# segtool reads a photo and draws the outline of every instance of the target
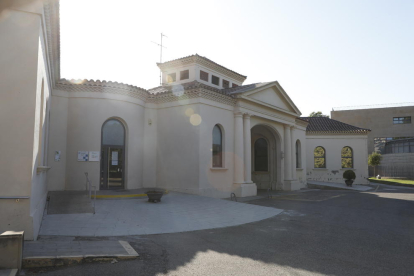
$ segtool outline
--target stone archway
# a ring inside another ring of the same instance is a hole
[[[256,125],[251,130],[251,151],[252,181],[257,185],[257,189],[272,189],[270,190],[282,189],[283,185],[281,176],[281,147],[280,138],[274,129],[265,125]]]

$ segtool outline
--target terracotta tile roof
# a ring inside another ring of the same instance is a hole
[[[306,133],[336,133],[341,134],[339,133],[360,134],[365,134],[372,130],[354,126],[335,120],[331,119],[327,117],[301,117],[299,118],[306,121],[310,123],[309,124],[306,129]]]

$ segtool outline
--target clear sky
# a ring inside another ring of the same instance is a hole
[[[61,77],[69,79],[94,79],[123,82],[148,89],[159,85],[159,70],[155,63],[159,61],[159,48],[150,41],[159,42],[161,32],[166,33],[163,62],[197,53],[247,77],[245,84],[277,80],[306,117],[311,111],[321,111],[327,115],[333,107],[395,103],[414,102],[414,0],[401,1],[397,0],[331,0],[215,1],[185,1],[61,0]]]

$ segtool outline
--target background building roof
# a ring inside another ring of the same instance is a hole
[[[309,123],[306,129],[307,134],[308,133],[340,133],[361,134],[365,134],[372,130],[364,128],[362,128],[351,125],[335,120],[331,119],[327,117],[300,117],[300,119],[307,121]]]

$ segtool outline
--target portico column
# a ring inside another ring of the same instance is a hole
[[[234,148],[234,183],[244,183],[244,164],[243,166],[244,160],[244,152],[243,125],[243,116],[241,112],[238,112],[234,114],[235,118],[234,123],[235,121],[234,132],[235,137]]]
[[[250,118],[250,114],[246,113],[243,118],[244,127],[244,179],[245,183],[252,183],[251,176],[251,139]]]
[[[284,174],[285,180],[292,180],[292,168],[291,170],[292,164],[292,150],[291,143],[292,145],[291,136],[291,126],[289,125],[285,125],[284,128]]]

